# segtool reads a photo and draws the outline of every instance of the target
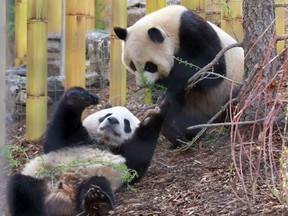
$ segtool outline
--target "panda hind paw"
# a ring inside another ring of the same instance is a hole
[[[107,212],[115,208],[114,202],[113,198],[108,195],[105,191],[101,189],[102,188],[96,185],[92,185],[92,186],[87,192],[84,196],[83,203],[84,208],[87,215],[95,215],[96,212],[100,214],[98,215],[101,215],[101,213]]]

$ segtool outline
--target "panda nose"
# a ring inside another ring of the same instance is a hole
[[[119,122],[116,118],[112,117],[108,117],[110,118],[107,118],[110,124],[119,124]]]

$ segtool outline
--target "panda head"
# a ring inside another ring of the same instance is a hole
[[[91,138],[102,142],[109,146],[117,146],[121,144],[132,136],[135,130],[139,125],[140,122],[138,118],[133,115],[127,108],[119,106],[114,107],[101,110],[86,117],[83,122],[83,125],[87,130]]]
[[[122,56],[123,61],[129,71],[135,73],[137,85],[142,86],[149,83],[152,83],[164,77],[168,76],[174,64],[174,53],[179,49],[179,36],[178,34],[180,23],[182,13],[187,10],[184,6],[169,6],[147,15],[138,21],[132,26],[128,28],[114,27],[114,31],[118,38],[124,41]]]

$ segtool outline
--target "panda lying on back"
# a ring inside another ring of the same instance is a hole
[[[10,177],[7,188],[8,205],[12,216],[48,216],[93,215],[100,215],[115,206],[114,192],[124,183],[121,180],[121,173],[119,169],[115,169],[115,165],[125,164],[129,170],[135,170],[139,176],[134,178],[132,182],[138,181],[145,173],[149,166],[152,159],[159,135],[162,122],[165,116],[166,105],[163,101],[161,108],[150,113],[150,117],[146,118],[138,125],[129,129],[128,122],[131,118],[126,115],[126,124],[123,131],[134,131],[132,135],[120,142],[117,149],[117,154],[111,153],[110,149],[105,150],[99,149],[99,139],[92,141],[88,139],[74,143],[65,147],[60,144],[57,149],[51,150],[46,154],[37,157],[26,164],[21,174],[16,174]],[[77,97],[82,103],[84,98],[91,100],[90,94],[83,89],[77,88],[73,88],[66,91],[59,104],[66,100],[73,102],[77,102]],[[96,125],[113,116],[113,108],[111,108],[108,115],[99,115],[99,118],[94,118]],[[78,109],[79,113],[73,113],[70,118],[81,121],[81,115],[78,115],[84,110]],[[64,117],[61,112],[65,111],[58,106],[55,111],[55,116]],[[64,131],[72,125],[67,125],[65,121],[59,121],[63,124],[60,128]],[[108,136],[113,134],[113,126],[109,129],[101,128],[107,130],[104,134]],[[54,132],[60,137],[54,137],[55,140],[60,140],[63,134]],[[110,120],[116,124],[117,115]],[[48,128],[52,131],[53,122],[51,122]],[[98,98],[94,97],[93,104]],[[78,130],[84,130],[80,126]],[[133,125],[135,119],[132,118]],[[117,106],[115,110],[120,109]]]
[[[149,14],[139,20],[132,26],[128,28],[114,27],[114,31],[119,38],[124,41],[122,57],[124,63],[129,71],[135,73],[136,77],[136,83],[140,86],[144,84],[143,81],[150,83],[155,82],[168,88],[166,94],[173,98],[173,105],[171,105],[166,118],[162,126],[162,132],[165,137],[176,146],[178,143],[178,139],[191,139],[201,130],[187,130],[186,128],[190,126],[205,123],[219,111],[224,104],[229,101],[232,85],[230,81],[225,80],[217,75],[218,74],[226,77],[239,83],[243,82],[244,62],[244,53],[242,48],[237,47],[229,50],[224,55],[213,67],[210,72],[214,72],[216,75],[209,75],[202,77],[202,80],[195,84],[191,90],[186,90],[188,79],[198,71],[212,61],[221,49],[236,42],[232,37],[216,26],[206,21],[183,6],[173,5],[159,10]],[[232,94],[233,98],[238,93],[240,85],[234,83]],[[185,65],[181,60],[192,64],[192,66]],[[219,121],[225,120],[220,117]]]

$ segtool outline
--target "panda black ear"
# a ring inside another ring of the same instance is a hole
[[[154,27],[153,27],[148,30],[148,34],[150,38],[153,42],[160,43],[162,43],[164,41],[164,37],[159,29],[158,29]]]
[[[127,29],[125,28],[118,27],[114,27],[113,29],[118,38],[125,41],[127,36]]]

